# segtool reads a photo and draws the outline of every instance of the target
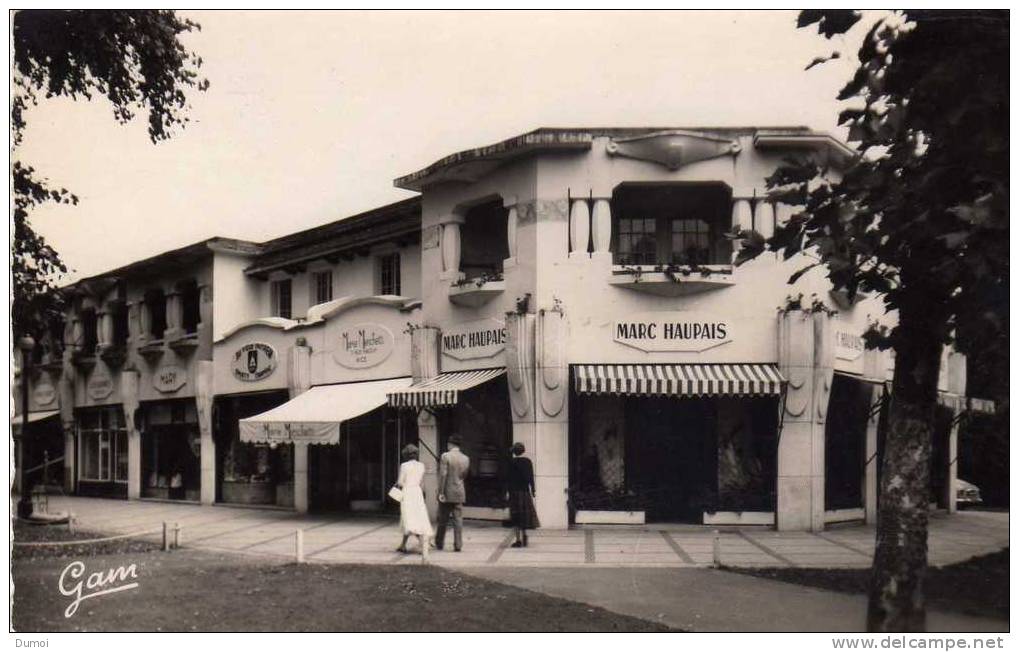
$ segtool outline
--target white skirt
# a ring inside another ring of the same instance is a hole
[[[403,487],[403,499],[400,504],[400,524],[403,534],[411,534],[431,537],[433,532],[421,487],[417,486]]]

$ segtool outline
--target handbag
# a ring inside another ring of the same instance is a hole
[[[403,492],[398,486],[392,486],[387,495],[393,500],[398,503],[402,502],[403,496]]]

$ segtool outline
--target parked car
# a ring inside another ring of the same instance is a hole
[[[956,494],[957,506],[960,508],[975,506],[982,504],[980,489],[975,485],[958,477],[956,481],[957,492]]]

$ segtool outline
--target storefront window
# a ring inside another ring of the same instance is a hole
[[[112,481],[127,482],[127,436],[123,414],[119,405],[80,411],[78,418],[79,453],[81,461],[79,476],[80,480],[108,482]],[[123,458],[123,468],[120,467]]]
[[[214,435],[216,442],[217,468],[217,500],[225,503],[246,504],[274,504],[282,506],[293,506],[293,444],[276,445],[248,443],[240,441],[238,421],[261,413],[285,403],[289,397],[284,391],[216,399]]]

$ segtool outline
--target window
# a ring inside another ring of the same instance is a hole
[[[177,287],[180,294],[181,318],[181,325],[185,333],[191,334],[197,333],[201,318],[200,313],[200,291],[196,280],[190,280],[182,283]]]
[[[499,278],[503,271],[504,260],[509,256],[507,237],[508,212],[500,198],[471,207],[464,215],[464,223],[460,226],[461,242],[461,258],[459,271],[468,279],[489,278]]]
[[[617,263],[627,265],[646,265],[656,263],[657,253],[656,220],[652,218],[621,218],[619,222],[618,247]]]
[[[113,339],[112,344],[116,346],[125,346],[129,337],[128,310],[126,303],[122,302],[117,302],[110,307],[113,330]]]
[[[725,236],[731,225],[731,193],[727,187],[719,184],[689,184],[655,185],[625,184],[614,191],[612,202],[614,263],[620,265],[679,265],[688,266],[711,265],[727,265],[731,263],[732,244]]]
[[[89,356],[95,354],[98,341],[98,320],[96,311],[92,308],[82,309],[80,317],[82,328],[82,337],[81,346],[82,354]]]
[[[284,279],[271,282],[270,303],[271,301],[271,312],[273,316],[290,319],[292,315],[291,300],[291,288],[292,284],[291,279]]]
[[[82,411],[78,418],[79,452],[81,462],[79,476],[81,480],[127,482],[128,454],[127,435],[123,413],[118,406],[107,407]]]
[[[710,226],[706,221],[699,219],[685,219],[681,218],[671,220],[671,258],[670,262],[685,265],[699,265],[708,264],[710,259]]]
[[[400,280],[400,254],[394,253],[378,257],[378,295],[401,295]]]
[[[316,272],[311,274],[311,295],[313,299],[312,305],[316,305],[327,302],[332,300],[333,296],[332,275],[332,270]]]
[[[149,330],[148,335],[157,340],[163,339],[167,324],[166,305],[165,292],[161,289],[150,289],[144,293],[144,308],[147,312],[149,319]]]

